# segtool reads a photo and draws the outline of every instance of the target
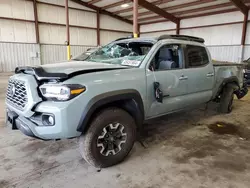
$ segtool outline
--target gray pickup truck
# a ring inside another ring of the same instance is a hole
[[[134,38],[117,40],[105,46],[86,56],[76,58],[72,61],[34,67],[17,67],[14,75],[10,77],[6,94],[7,118],[8,125],[13,129],[17,129],[29,136],[45,140],[54,140],[79,137],[79,145],[81,154],[88,163],[96,167],[107,167],[121,162],[128,154],[132,148],[136,139],[137,132],[142,129],[144,121],[212,101],[220,102],[219,111],[225,113],[231,113],[234,94],[240,99],[248,92],[243,83],[243,66],[239,64],[213,63],[209,52],[201,38],[179,35],[164,35],[157,38]]]

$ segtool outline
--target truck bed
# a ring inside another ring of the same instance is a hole
[[[219,61],[213,60],[212,62],[214,66],[244,66],[244,63],[229,62],[225,61]]]
[[[226,80],[227,79],[237,78],[239,82],[240,87],[244,86],[243,85],[243,79],[244,75],[243,74],[243,70],[244,64],[242,63],[224,62],[222,61],[213,61],[214,71],[215,75],[214,80],[215,78],[215,85],[213,89],[213,98],[215,98],[217,94],[220,89],[219,87],[221,86],[222,82]]]

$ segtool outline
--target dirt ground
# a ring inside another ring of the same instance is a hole
[[[216,111],[217,106],[214,104],[209,104],[207,112],[203,106],[199,109],[160,118],[146,124],[141,141],[136,143],[128,158],[122,163],[116,166],[105,169],[98,170],[88,165],[81,157],[78,151],[77,139],[57,141],[41,141],[24,136],[20,131],[13,131],[4,125],[4,100],[6,83],[7,83],[6,75],[0,75],[0,188],[7,187],[28,188],[66,188],[70,187],[79,188],[159,188],[197,188],[213,187],[230,188],[250,188],[250,147],[250,94],[241,100],[235,100],[233,112],[227,115],[218,115]]]

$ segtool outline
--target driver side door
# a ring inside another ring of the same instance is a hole
[[[185,96],[188,92],[188,88],[187,79],[184,75],[184,61],[183,48],[181,44],[164,44],[159,47],[155,52],[146,71],[147,87],[147,98],[149,103],[148,108],[147,118],[150,118],[173,112],[184,107],[185,107]],[[163,95],[163,99],[162,103],[157,101],[155,96],[155,92],[154,85],[155,82],[157,82],[161,85],[159,87]]]

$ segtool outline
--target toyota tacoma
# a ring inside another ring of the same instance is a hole
[[[229,113],[232,109],[234,94],[240,99],[248,92],[243,81],[243,65],[234,63],[212,62],[210,54],[202,38],[180,35],[164,35],[156,38],[132,38],[116,40],[88,55],[77,57],[71,61],[34,67],[17,67],[13,76],[9,78],[6,97],[7,124],[14,130],[19,130],[26,135],[44,140],[54,140],[79,137],[79,146],[81,154],[88,163],[96,167],[106,167],[114,165],[122,161],[130,152],[136,140],[136,135],[143,127],[143,123],[147,120],[213,101],[220,102],[218,110],[222,113]]]

